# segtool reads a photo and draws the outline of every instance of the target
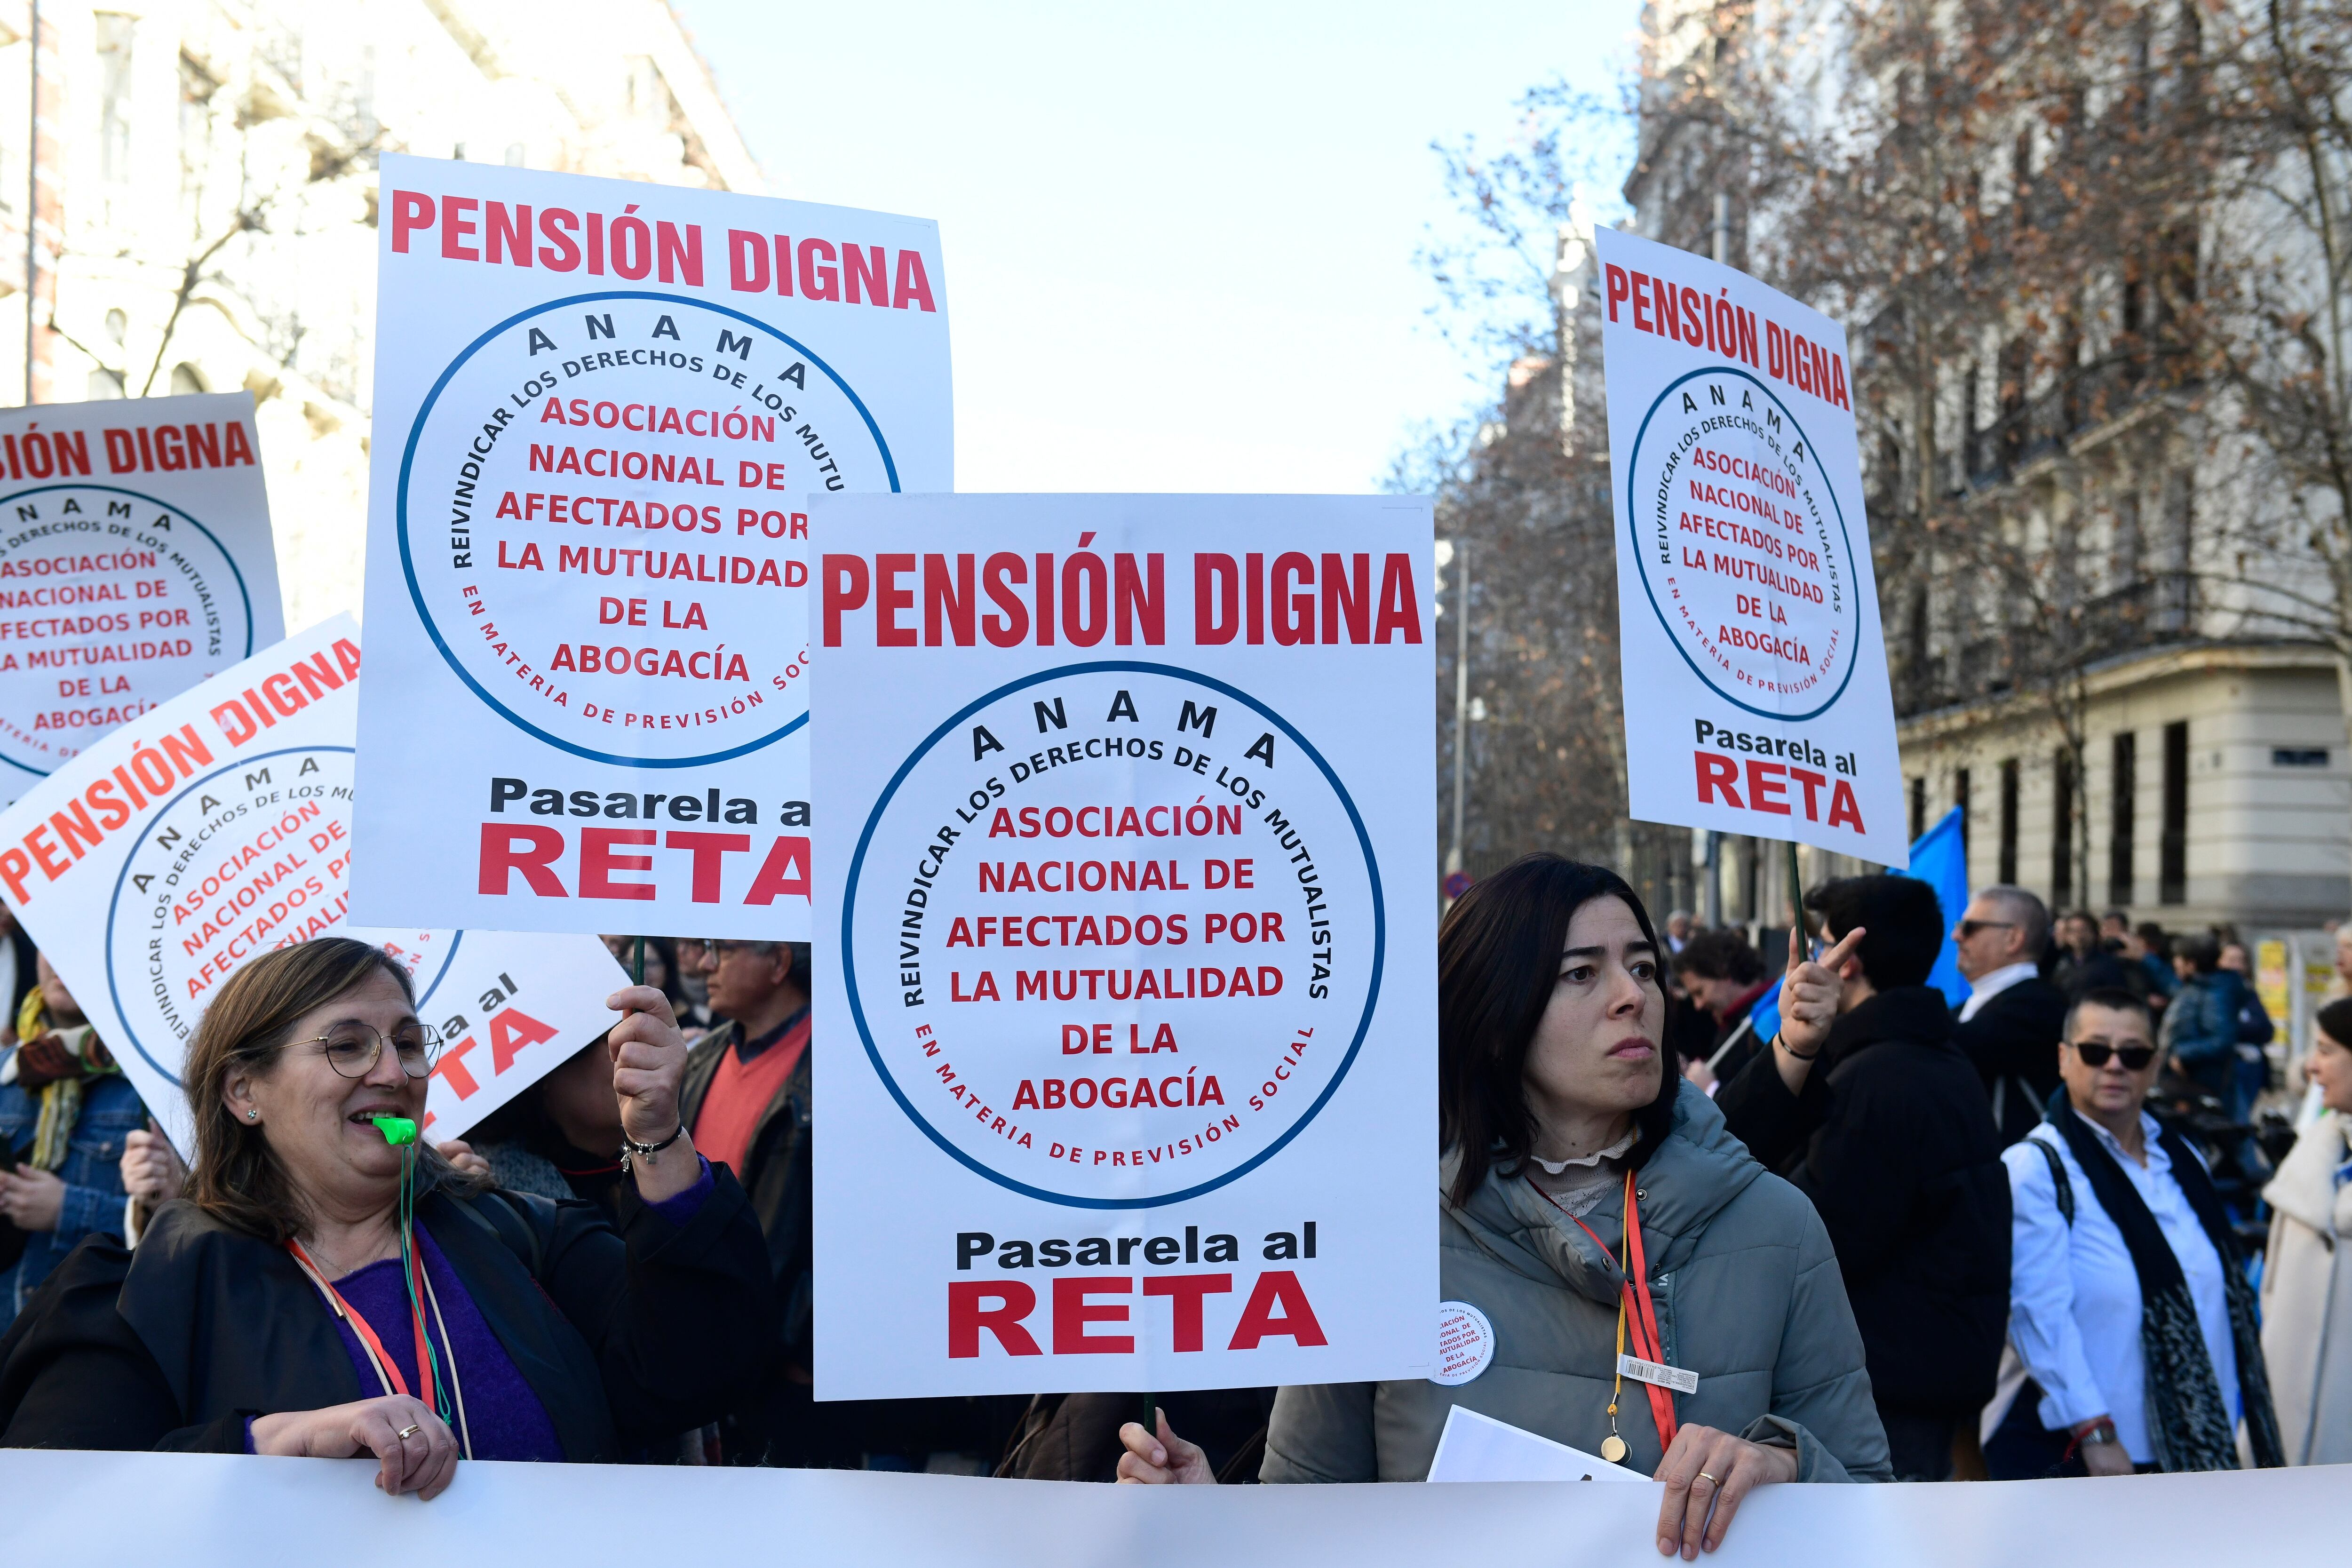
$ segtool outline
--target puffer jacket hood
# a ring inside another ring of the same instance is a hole
[[[1708,1224],[1766,1172],[1729,1133],[1712,1100],[1685,1082],[1677,1096],[1672,1131],[1638,1173],[1636,1185],[1645,1258],[1654,1275],[1674,1272],[1693,1254]],[[1501,1263],[1539,1283],[1563,1285],[1612,1310],[1624,1280],[1623,1270],[1576,1226],[1562,1224],[1559,1212],[1515,1172],[1507,1176],[1492,1169],[1463,1206],[1447,1200],[1461,1159],[1451,1151],[1441,1163],[1438,1186],[1440,1205]],[[1622,1193],[1612,1191],[1585,1216],[1586,1224],[1605,1239],[1622,1233],[1623,1210]]]
[[[1628,1466],[1652,1472],[1663,1450],[1648,1399],[1635,1383],[1616,1384],[1618,1311],[1623,1276],[1613,1258],[1623,1224],[1622,1188],[1610,1189],[1577,1225],[1516,1172],[1490,1171],[1464,1205],[1446,1201],[1459,1162],[1447,1158],[1438,1171],[1439,1310],[1458,1319],[1474,1312],[1486,1326],[1480,1355],[1446,1385],[1425,1379],[1282,1388],[1277,1396],[1260,1479],[1269,1481],[1412,1480],[1424,1478],[1452,1408],[1459,1405],[1593,1454],[1614,1430],[1629,1445]],[[1635,1172],[1644,1252],[1664,1361],[1698,1377],[1696,1392],[1675,1395],[1675,1419],[1795,1449],[1801,1480],[1883,1479],[1888,1458],[1854,1321],[1825,1228],[1803,1194],[1750,1158],[1705,1094],[1681,1084],[1669,1132]],[[1606,1414],[1615,1392],[1621,1417]]]

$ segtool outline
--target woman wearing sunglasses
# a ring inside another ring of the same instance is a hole
[[[184,1072],[197,1131],[187,1196],[160,1208],[134,1253],[98,1237],[75,1251],[0,1343],[0,1446],[205,1451],[372,1459],[383,1491],[433,1498],[451,1484],[459,1458],[613,1462],[720,1415],[744,1370],[760,1364],[772,1316],[765,1247],[740,1186],[696,1153],[677,1110],[686,1048],[660,991],[634,986],[613,995],[612,1079],[633,1167],[616,1226],[598,1208],[498,1192],[455,1170],[416,1136],[438,1042],[416,1016],[408,975],[380,949],[349,938],[321,938],[258,956],[221,986],[192,1039]]]
[[[2142,1109],[2160,1066],[2147,1004],[2125,989],[2090,990],[2071,1008],[2058,1058],[2063,1084],[2040,1128],[2004,1152],[2013,1197],[2011,1340],[2030,1377],[1986,1452],[1996,1479],[2237,1468],[2240,1425],[2256,1465],[2283,1463],[2261,1346],[2254,1298],[2229,1218],[2196,1152]]]

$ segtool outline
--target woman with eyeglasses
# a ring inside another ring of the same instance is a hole
[[[417,1018],[408,975],[378,947],[331,936],[263,954],[232,975],[209,1005],[190,1045],[184,1075],[197,1130],[188,1194],[157,1211],[135,1252],[95,1237],[70,1257],[0,1344],[0,1446],[205,1451],[373,1459],[380,1489],[431,1499],[450,1485],[459,1458],[619,1461],[721,1414],[745,1369],[761,1363],[772,1312],[762,1238],[740,1186],[697,1154],[677,1109],[686,1049],[661,992],[633,986],[613,995],[612,1080],[633,1165],[617,1226],[594,1207],[499,1192],[456,1171],[416,1135],[438,1042]]]
[[[2087,991],[2070,1010],[2058,1056],[2063,1084],[2033,1133],[2004,1152],[2012,1195],[2011,1343],[2029,1378],[1985,1448],[1995,1479],[2236,1468],[2241,1464],[2240,1430],[2257,1467],[2284,1462],[2263,1361],[2256,1302],[2229,1217],[2196,1151],[2142,1109],[2161,1065],[2147,1004],[2126,989]]]

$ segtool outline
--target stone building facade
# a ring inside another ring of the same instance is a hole
[[[661,0],[0,0],[0,404],[247,389],[255,394],[289,628],[359,605],[373,366],[376,154],[388,151],[732,190],[760,191],[765,181],[676,14]]]

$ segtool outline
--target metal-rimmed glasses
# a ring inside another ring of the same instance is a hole
[[[353,1080],[366,1077],[375,1067],[389,1042],[406,1077],[415,1079],[428,1077],[443,1044],[436,1030],[414,1018],[395,1026],[389,1039],[368,1025],[346,1022],[335,1025],[325,1034],[297,1044],[318,1044],[336,1074]]]

